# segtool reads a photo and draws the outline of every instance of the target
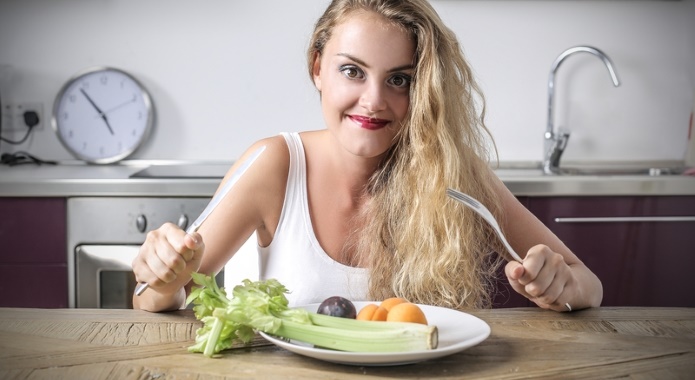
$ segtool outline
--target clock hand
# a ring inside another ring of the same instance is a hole
[[[89,102],[96,110],[104,121],[111,134],[114,135],[113,129],[111,127],[105,115],[93,101],[84,90],[84,89],[80,88],[81,93],[82,93]]]
[[[124,102],[116,106],[111,108],[103,113],[103,115],[106,115],[128,104],[136,101],[135,99],[131,99],[129,100]],[[99,116],[101,116],[100,114]]]

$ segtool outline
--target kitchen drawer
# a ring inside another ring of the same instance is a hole
[[[692,291],[691,273],[695,263],[695,196],[650,196],[646,197],[542,197],[529,199],[529,209],[559,237],[602,281],[604,290],[603,306],[695,307],[695,295]]]

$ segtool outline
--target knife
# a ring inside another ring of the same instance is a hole
[[[231,177],[218,193],[214,196],[206,207],[196,220],[186,229],[186,233],[189,234],[197,231],[200,226],[224,198],[238,180],[247,170],[261,154],[265,149],[264,145],[253,152],[249,158],[235,171]],[[139,283],[135,290],[135,294],[139,296],[149,287],[149,283]]]

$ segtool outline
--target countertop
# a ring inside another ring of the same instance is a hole
[[[442,358],[402,366],[372,367],[334,364],[301,356],[272,345],[258,337],[254,347],[235,348],[223,352],[219,358],[211,359],[185,349],[193,343],[199,323],[189,310],[158,314],[132,310],[78,309],[0,309],[0,379],[165,379],[253,378],[312,379],[429,378],[519,379],[524,378],[626,378],[687,379],[695,373],[695,308],[612,308],[606,307],[568,313],[558,313],[537,308],[474,310],[470,312],[491,326],[491,335],[478,345]]]
[[[212,196],[225,172],[231,166],[231,162],[155,161],[136,161],[104,166],[89,165],[74,161],[61,162],[57,165],[36,165],[0,166],[0,197],[75,197],[79,196],[206,197]],[[695,195],[695,176],[677,175],[664,175],[634,174],[630,169],[617,174],[613,171],[589,175],[543,175],[537,163],[501,163],[496,173],[516,196],[589,196],[612,195]],[[163,169],[183,167],[188,174],[193,173],[194,177],[158,176],[148,178],[136,177],[138,173],[148,168]],[[638,167],[663,167],[674,163],[645,163]],[[627,166],[613,166],[623,170]]]

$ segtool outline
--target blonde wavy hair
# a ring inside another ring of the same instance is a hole
[[[495,251],[501,252],[494,234],[481,218],[448,198],[445,193],[448,187],[456,188],[480,200],[499,218],[500,212],[488,161],[490,153],[487,142],[493,138],[484,123],[485,107],[484,98],[467,63],[454,33],[446,27],[436,12],[426,0],[333,0],[317,23],[307,53],[309,73],[313,74],[313,63],[321,54],[335,27],[356,11],[373,12],[410,33],[416,43],[415,74],[411,85],[409,114],[391,149],[369,182],[358,230],[353,233],[353,242],[360,265],[370,268],[369,297],[375,300],[398,296],[414,302],[460,309],[491,307],[494,279],[500,260]]]

